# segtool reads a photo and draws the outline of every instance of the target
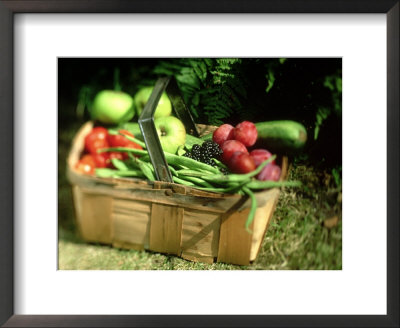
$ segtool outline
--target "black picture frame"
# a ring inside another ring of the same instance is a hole
[[[3,154],[0,158],[0,288],[0,323],[5,327],[124,327],[159,326],[191,327],[198,326],[262,327],[328,327],[339,326],[362,327],[399,327],[399,154],[399,0],[393,0],[220,0],[189,1],[185,0],[101,0],[85,1],[63,0],[58,1],[46,0],[30,1],[8,0],[0,0],[0,145]],[[387,18],[387,315],[369,315],[365,316],[351,315],[333,315],[323,316],[319,315],[283,316],[278,315],[236,316],[164,316],[146,316],[52,315],[14,315],[13,225],[14,215],[14,137],[13,88],[13,16],[18,13],[333,13],[384,13]]]

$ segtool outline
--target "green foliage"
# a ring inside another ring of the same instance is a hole
[[[265,90],[267,94],[268,94],[274,85],[275,83],[276,77],[279,73],[281,68],[281,65],[285,63],[287,59],[285,58],[281,58],[277,61],[278,60],[272,60],[266,61],[265,65],[267,85]]]
[[[317,141],[320,129],[324,122],[330,115],[334,114],[340,118],[341,118],[342,108],[342,83],[341,72],[337,71],[335,74],[326,76],[323,83],[323,86],[329,89],[331,93],[331,106],[327,107],[318,107],[316,114],[316,118],[314,130],[314,139]]]
[[[79,91],[78,100],[78,102],[76,108],[76,114],[78,118],[79,119],[83,119],[85,112],[85,110],[90,108],[91,106],[91,102],[94,96],[91,86],[85,85],[84,86],[83,85]]]
[[[317,109],[316,118],[314,130],[314,140],[317,140],[320,129],[324,121],[328,118],[331,113],[331,112],[330,108],[324,107],[322,107]]]
[[[332,169],[332,175],[336,185],[339,188],[341,188],[342,184],[342,166],[338,167],[336,167]]]
[[[159,75],[175,76],[179,85],[185,101],[195,118],[208,124],[217,125],[222,124],[224,120],[235,114],[241,114],[244,109],[240,99],[246,97],[246,89],[243,83],[245,79],[242,68],[242,60],[231,58],[187,58],[189,59],[162,60],[154,69],[153,73]]]
[[[122,88],[120,82],[120,70],[117,68],[115,68],[114,71],[114,90],[119,91],[121,91]]]

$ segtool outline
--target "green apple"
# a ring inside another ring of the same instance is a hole
[[[137,113],[140,115],[144,108],[153,90],[153,87],[144,87],[137,92],[134,97],[134,101]],[[170,116],[172,111],[172,105],[167,95],[164,91],[161,96],[154,115],[154,119],[155,118]]]
[[[175,154],[179,147],[184,145],[186,141],[186,132],[185,127],[181,121],[177,118],[173,116],[169,116],[165,117],[160,117],[154,120],[154,122],[160,141],[162,147],[164,151]]]
[[[131,120],[135,113],[134,107],[134,103],[133,99],[130,95],[126,93],[121,91],[109,90],[103,90],[97,93],[93,101],[91,113],[92,119],[97,120],[103,123],[108,124],[119,124]]]

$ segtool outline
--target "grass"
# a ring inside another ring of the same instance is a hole
[[[177,257],[145,251],[125,250],[118,249],[103,245],[85,243],[78,235],[74,220],[73,203],[70,186],[65,176],[65,160],[72,138],[78,126],[77,125],[67,130],[59,130],[59,195],[59,241],[58,245],[59,269],[64,270],[215,270],[342,270],[342,237],[341,186],[337,184],[337,173],[314,167],[304,162],[295,162],[290,170],[289,179],[302,181],[303,187],[294,189],[283,188],[280,196],[279,201],[270,225],[267,231],[257,259],[251,266],[239,266],[221,263],[207,264],[191,262]]]

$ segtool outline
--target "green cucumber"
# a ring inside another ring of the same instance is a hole
[[[278,120],[276,121],[268,121],[255,123],[258,133],[256,144],[251,148],[264,148],[274,153],[281,153],[288,154],[296,152],[303,148],[307,139],[307,132],[304,126],[300,123],[289,120]]]

